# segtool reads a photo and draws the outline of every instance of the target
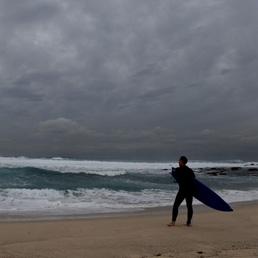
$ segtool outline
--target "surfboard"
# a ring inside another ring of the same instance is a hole
[[[221,198],[221,197],[208,187],[201,182],[195,178],[194,179],[194,194],[193,196],[201,202],[210,207],[217,210],[222,211],[229,212],[234,210]],[[173,175],[174,173],[173,168],[171,173],[175,180],[177,181],[177,178]]]

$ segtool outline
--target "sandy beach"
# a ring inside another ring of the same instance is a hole
[[[1,232],[0,237],[0,257],[10,258],[15,257],[51,257],[56,258],[60,257],[65,258],[88,257],[92,258],[97,257],[126,257],[130,258],[171,257],[198,257],[202,258],[207,257],[258,257],[258,204],[253,204],[246,206],[235,207],[234,212],[226,213],[213,210],[194,212],[193,227],[185,227],[186,214],[181,211],[178,218],[177,225],[171,229],[165,225],[170,221],[170,214],[148,215],[108,218],[94,218],[71,220],[39,221],[17,222],[0,222],[0,228]]]

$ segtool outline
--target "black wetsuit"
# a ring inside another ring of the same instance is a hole
[[[188,212],[187,217],[187,224],[191,224],[193,213],[192,203],[193,199],[193,190],[194,192],[193,185],[193,178],[195,178],[195,174],[194,174],[193,170],[186,166],[179,166],[173,173],[173,174],[178,180],[179,186],[179,190],[175,199],[172,212],[172,221],[176,221],[176,220],[178,213],[178,208],[185,198],[186,200],[187,208]]]

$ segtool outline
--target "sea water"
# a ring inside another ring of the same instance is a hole
[[[0,157],[0,215],[30,214],[81,215],[97,214],[114,212],[135,211],[150,207],[171,206],[179,186],[174,182],[169,173],[172,166],[178,166],[177,162],[132,162],[110,161],[98,161],[52,158],[31,159],[23,157],[15,158]],[[237,161],[223,162],[206,162],[192,161],[187,165],[194,170],[197,178],[221,196],[227,203],[258,200],[258,163]],[[194,204],[198,204],[198,200],[194,200]]]

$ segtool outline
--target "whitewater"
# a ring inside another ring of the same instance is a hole
[[[0,216],[35,215],[78,215],[103,214],[132,211],[137,211],[149,208],[172,206],[179,185],[173,182],[169,173],[172,166],[178,166],[177,161],[169,162],[138,162],[81,160],[57,158],[44,158],[34,159],[23,157],[0,157]],[[211,162],[189,161],[188,166],[194,170],[197,178],[217,193],[228,203],[258,200],[258,162],[231,161],[223,162]],[[200,203],[194,200],[194,205]]]

